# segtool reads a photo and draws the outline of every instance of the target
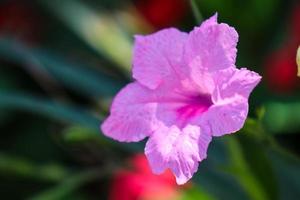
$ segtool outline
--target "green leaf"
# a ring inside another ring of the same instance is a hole
[[[270,199],[274,200],[278,199],[278,185],[273,168],[271,161],[267,154],[267,150],[269,150],[271,146],[266,147],[265,143],[262,142],[245,134],[240,134],[238,138],[239,140],[240,146],[242,147],[242,151],[249,167],[256,178],[261,184],[262,189],[264,190],[268,197],[268,199]]]
[[[266,105],[266,111],[265,116],[263,121],[266,127],[270,132],[275,134],[280,133],[294,133],[300,130],[300,103],[296,102],[284,103],[277,102],[273,102]]]
[[[69,170],[68,170],[64,167],[60,165],[52,163],[44,164],[43,165],[34,163],[26,159],[2,153],[0,153],[0,173],[3,175],[9,175],[21,177],[29,178],[37,180],[53,182],[57,182],[62,180],[67,176],[69,175]]]
[[[39,1],[44,5],[56,16],[60,19],[71,29],[88,44],[98,52],[104,55],[110,59],[114,63],[118,64],[125,73],[129,74],[131,67],[131,62],[132,42],[129,38],[124,32],[111,15],[107,14],[102,14],[94,11],[86,5],[76,0],[66,0],[62,1],[56,0],[50,1]]]
[[[96,179],[99,178],[99,172],[95,171],[86,171],[88,172],[83,172],[74,176],[67,178],[59,184],[31,198],[28,199],[33,200],[63,200],[71,194],[75,192],[80,187],[88,182]]]
[[[233,0],[199,0],[199,3],[203,11],[210,14],[214,12],[218,11],[222,17],[234,22],[240,26],[243,30],[243,31],[247,30],[253,32],[258,32],[257,30],[266,29],[268,24],[274,20],[274,15],[279,7],[281,2],[277,0],[251,0],[247,1]],[[267,33],[267,31],[263,31],[262,33]],[[251,15],[251,13],[255,13],[255,15]]]
[[[73,143],[77,143],[89,141],[96,141],[100,142],[98,134],[96,134],[94,129],[87,128],[87,127],[78,126],[74,125],[76,126],[71,126],[64,130],[63,133],[63,137],[66,142]]]
[[[94,132],[99,139],[101,136],[101,141],[106,143],[111,144],[124,150],[131,152],[142,151],[143,149],[144,143],[141,142],[137,143],[131,143],[129,144],[116,142],[103,136],[99,131],[99,127],[102,117],[97,118],[91,114],[82,109],[72,106],[39,98],[26,94],[7,92],[0,91],[0,109],[13,109],[24,110],[30,112],[39,114],[61,121],[86,127],[95,131],[88,132],[90,133]]]
[[[257,108],[256,110],[256,114],[259,121],[262,121],[265,115],[266,109],[266,108],[262,106],[262,107]]]
[[[30,66],[36,73],[42,74],[48,73],[56,79],[67,86],[74,90],[82,93],[88,96],[93,96],[97,98],[100,96],[111,96],[115,94],[127,82],[113,79],[108,76],[103,74],[99,71],[93,70],[90,68],[84,67],[77,63],[66,62],[63,58],[41,49],[35,49],[29,48],[20,43],[2,39],[0,42],[0,57],[1,57],[12,62],[16,62],[22,65],[26,64]]]
[[[51,101],[32,96],[32,95],[13,92],[8,92],[0,91],[0,108],[25,110],[34,113],[36,113],[62,121],[72,123],[76,123],[93,128],[94,129],[98,129],[98,124],[100,123],[100,119],[98,119],[89,113],[88,113],[82,109],[76,108],[69,105]]]
[[[203,190],[207,192],[217,199],[227,199],[234,200],[247,199],[247,195],[243,189],[238,183],[233,175],[223,169],[228,166],[228,154],[226,151],[227,147],[225,142],[227,138],[221,137],[219,138],[214,138],[210,145],[209,150],[207,153],[208,157],[203,161],[200,164],[197,174],[192,179],[195,184],[197,184],[197,188],[203,188]]]
[[[251,148],[246,148],[240,143],[237,139],[233,137],[228,137],[228,151],[230,156],[231,162],[229,167],[232,173],[237,179],[241,185],[247,193],[251,199],[256,200],[276,199],[277,197],[275,193],[277,188],[270,182],[275,181],[272,173],[270,173],[271,168],[270,167],[265,156],[263,156],[263,151],[256,152],[253,147],[257,148],[252,145]],[[245,155],[245,151],[243,148],[251,152],[247,152],[249,156],[247,158]],[[249,158],[253,160],[249,162]],[[260,165],[255,167],[255,164]],[[262,173],[267,173],[263,175]],[[263,177],[260,177],[261,174]],[[267,181],[267,184],[264,182]]]
[[[272,159],[272,162],[276,173],[279,186],[280,199],[289,200],[293,200],[297,199],[300,195],[300,181],[299,183],[300,177],[300,162],[299,160],[291,159],[291,157],[287,156],[284,155],[286,154],[281,154],[276,151],[270,151],[269,155]]]
[[[200,186],[196,187],[196,186],[191,187],[193,188],[188,188],[186,191],[185,189],[181,197],[180,196],[180,200],[197,200],[195,199],[200,200],[216,200],[216,199],[206,192],[201,189]]]
[[[134,144],[131,148],[131,144],[125,145],[127,144],[122,143],[118,143],[108,139],[104,137],[100,137],[99,130],[91,129],[92,128],[77,125],[73,125],[66,128],[63,132],[63,140],[66,142],[70,144],[81,144],[87,142],[96,144],[104,148],[104,146],[115,147],[117,148],[121,146],[127,149],[129,149],[133,148],[134,151]]]

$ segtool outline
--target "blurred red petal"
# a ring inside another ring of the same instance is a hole
[[[291,28],[292,34],[296,39],[297,37],[297,41],[299,44],[300,40],[300,3],[298,3],[293,10],[291,19],[291,23],[292,27]]]
[[[177,23],[181,20],[183,19],[187,12],[188,8],[188,6],[187,1],[183,0],[144,0],[142,1],[137,1],[137,8],[140,12],[146,19],[147,21],[157,28],[163,28],[175,25]]]
[[[143,154],[138,154],[131,158],[130,162],[133,167],[132,171],[126,170],[121,170],[115,173],[110,190],[109,196],[109,200],[150,200],[154,199],[159,200],[159,199],[170,200],[176,200],[179,196],[179,192],[176,190],[179,188],[176,184],[175,178],[173,176],[170,171],[167,171],[161,175],[154,175],[151,171],[146,158]]]
[[[271,54],[268,58],[265,65],[266,65],[266,79],[268,86],[269,84],[270,89],[276,92],[290,92],[294,90],[299,82],[297,75],[297,69],[295,57],[297,48],[293,48],[289,47],[288,48],[284,48],[276,52]]]

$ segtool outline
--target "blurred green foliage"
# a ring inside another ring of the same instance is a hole
[[[39,1],[32,3],[42,17],[42,24],[48,22],[54,27],[65,27],[61,30],[53,30],[43,33],[43,40],[34,45],[11,37],[0,37],[0,124],[2,136],[0,154],[1,199],[26,199],[41,200],[64,199],[102,199],[107,197],[107,187],[114,171],[120,167],[127,167],[124,161],[130,155],[143,150],[143,144],[123,144],[112,141],[104,137],[99,131],[100,122],[107,114],[109,102],[119,89],[129,81],[131,64],[132,37],[129,30],[130,24],[121,24],[115,16],[122,11],[133,15],[128,7],[132,7],[132,1],[105,1],[102,8],[100,2],[67,0],[63,1]],[[254,111],[257,106],[264,106],[256,112],[251,113],[243,129],[234,135],[216,138],[210,146],[207,160],[202,162],[191,188],[183,189],[182,200],[199,199],[211,200],[222,199],[238,200],[243,199],[255,200],[280,199],[289,200],[298,199],[300,195],[300,167],[298,143],[294,138],[299,137],[300,111],[299,94],[284,96],[273,95],[263,84],[251,98],[250,109]],[[236,27],[240,34],[239,54],[238,63],[242,65],[257,66],[256,70],[261,71],[263,57],[276,40],[277,35],[284,34],[279,29],[289,6],[293,5],[294,1],[266,0],[193,0],[192,8],[198,20],[206,18],[217,11],[221,20]],[[48,40],[53,34],[58,38],[66,38],[71,45],[65,45],[61,50],[61,43]],[[186,23],[181,27],[191,29],[194,22],[193,16],[189,15]],[[290,138],[287,143],[284,138]],[[45,139],[50,143],[44,144]],[[53,152],[46,155],[46,151]]]

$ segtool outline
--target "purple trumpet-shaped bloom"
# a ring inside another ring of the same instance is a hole
[[[200,161],[206,158],[208,146],[213,136],[220,136],[235,132],[242,128],[248,113],[248,98],[252,90],[259,82],[261,78],[258,74],[243,68],[237,69],[235,64],[237,49],[238,35],[235,29],[226,24],[217,22],[216,14],[189,33],[185,33],[173,28],[165,29],[147,36],[135,36],[133,63],[133,77],[135,81],[129,84],[119,92],[112,103],[110,116],[104,122],[101,127],[104,134],[109,137],[122,142],[137,142],[149,136],[145,149],[145,153],[153,172],[159,174],[163,172],[168,168],[174,173],[178,184],[183,184],[189,180],[197,170]]]

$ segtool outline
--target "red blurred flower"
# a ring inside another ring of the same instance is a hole
[[[130,165],[133,167],[132,170],[121,170],[117,172],[114,176],[111,187],[109,195],[109,200],[175,200],[179,198],[180,194],[178,190],[179,186],[177,186],[175,179],[171,172],[167,171],[161,175],[154,175],[149,167],[148,162],[145,156],[139,153],[130,160]]]
[[[300,81],[297,75],[296,55],[297,49],[300,44],[300,3],[292,11],[291,17],[288,21],[290,22],[288,29],[288,36],[280,49],[272,53],[267,58],[265,64],[266,68],[266,72],[267,82],[271,90],[281,93],[284,92],[291,92],[296,89],[299,85]]]
[[[185,0],[144,0],[140,1],[137,1],[137,8],[140,12],[145,18],[148,22],[158,29],[167,27],[172,26],[179,22],[179,21],[183,19],[187,12],[188,8],[188,2]]]
[[[297,47],[284,47],[278,51],[271,54],[267,60],[266,63],[267,68],[266,69],[266,75],[269,87],[274,91],[279,92],[290,92],[294,90],[299,82],[299,77],[298,79],[297,74],[296,55]]]
[[[292,14],[291,21],[291,31],[293,38],[293,40],[297,40],[294,42],[300,42],[300,2],[294,9]]]
[[[36,41],[37,37],[37,33],[40,33],[37,29],[37,22],[38,18],[35,13],[33,8],[28,3],[20,1],[15,0],[11,1],[5,1],[0,4],[0,36],[13,37],[24,41],[31,42]]]

